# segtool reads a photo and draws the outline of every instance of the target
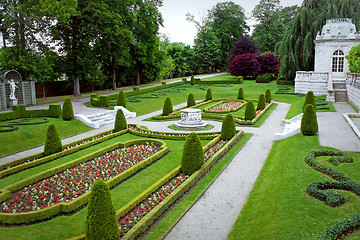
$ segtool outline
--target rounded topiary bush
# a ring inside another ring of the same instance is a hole
[[[265,93],[265,99],[266,103],[271,103],[272,99],[271,98],[271,93],[269,89],[267,89]]]
[[[64,100],[62,114],[62,119],[67,121],[70,120],[74,119],[74,113],[71,99],[69,98],[67,98]]]
[[[207,91],[205,100],[207,101],[212,100],[212,92],[210,88],[208,88]]]
[[[193,75],[192,74],[190,81],[190,85],[195,85],[195,79]]]
[[[109,188],[105,182],[101,178],[92,184],[91,189],[90,198],[88,206],[88,210],[86,222],[86,239],[90,240],[107,239],[118,239],[119,233],[119,229],[117,220]]]
[[[116,116],[115,121],[113,132],[113,133],[118,132],[127,128],[127,122],[124,114],[122,110],[118,108]]]
[[[162,115],[165,116],[169,115],[173,110],[173,106],[172,105],[171,100],[168,96],[168,98],[166,98],[164,102],[163,111]]]
[[[195,101],[194,95],[191,93],[188,95],[187,103],[187,107],[189,107],[194,106],[196,102]]]
[[[243,88],[239,88],[238,93],[238,94],[237,98],[240,99],[244,99],[244,95]]]
[[[123,91],[120,91],[118,95],[117,102],[117,106],[124,106],[122,107],[126,108],[126,100],[125,95]]]
[[[204,155],[201,143],[199,138],[197,134],[193,132],[191,133],[190,133],[186,139],[184,146],[182,155],[181,168],[182,172],[189,175],[193,174],[193,173],[199,169],[204,162]]]
[[[61,140],[58,133],[56,128],[55,125],[52,124],[48,126],[46,138],[44,148],[44,153],[46,156],[49,155],[62,151],[62,145]]]
[[[308,91],[305,97],[305,99],[303,107],[303,113],[305,109],[305,108],[308,104],[312,104],[314,107],[316,112],[316,106],[315,97],[312,91]]]
[[[254,119],[256,115],[256,111],[254,105],[252,101],[250,101],[246,104],[245,113],[245,120],[250,120]]]
[[[318,125],[315,108],[312,104],[308,104],[305,108],[301,121],[301,123],[300,130],[303,135],[310,136],[315,135],[318,131]]]
[[[265,98],[264,94],[260,94],[259,97],[257,105],[257,109],[255,110],[263,110],[265,107]]]
[[[234,135],[236,131],[235,122],[233,117],[232,114],[228,113],[224,118],[222,123],[221,134],[221,139],[223,140],[227,140],[231,139]]]

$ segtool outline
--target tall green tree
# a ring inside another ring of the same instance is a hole
[[[245,11],[241,6],[231,1],[225,2],[219,2],[213,7],[208,11],[208,19],[210,27],[219,41],[220,42],[218,54],[220,59],[218,65],[214,67],[217,69],[226,70],[229,62],[229,54],[235,43],[239,38],[249,31],[249,28],[246,23]]]
[[[294,17],[286,31],[280,44],[279,51],[281,58],[281,62],[280,75],[286,79],[293,80],[298,70],[307,71],[313,70],[314,66],[314,39],[316,38],[317,32],[321,30],[327,19],[336,18],[350,18],[359,30],[360,16],[360,2],[356,0],[305,0],[298,14]]]
[[[360,43],[359,45],[352,47],[349,53],[346,57],[346,60],[347,58],[349,64],[349,68],[350,72],[355,73],[356,73],[360,74]]]

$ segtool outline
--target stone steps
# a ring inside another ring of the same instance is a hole
[[[347,94],[346,83],[344,80],[334,79],[333,80],[333,87],[335,94],[335,102],[348,102],[348,98]]]

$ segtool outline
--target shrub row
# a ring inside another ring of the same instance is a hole
[[[181,197],[193,186],[198,183],[199,180],[216,164],[218,160],[226,154],[232,146],[238,142],[243,136],[243,131],[239,131],[223,148],[210,158],[207,162],[203,164],[201,168],[193,174],[182,184],[177,188],[167,197],[158,205],[145,216],[133,227],[124,235],[122,239],[136,239],[138,235],[144,232],[148,227],[152,225],[154,221],[160,217],[164,211],[170,207],[177,199]],[[218,137],[214,139],[215,142],[221,139]],[[205,147],[209,147],[208,143],[207,145],[202,149],[206,149]]]
[[[218,84],[239,84],[243,83],[243,78],[241,77],[236,77],[232,80],[212,80],[210,81],[198,79],[195,78],[195,84],[205,84],[209,85]]]
[[[0,121],[14,120],[15,119],[22,118],[43,117],[51,117],[58,118],[62,115],[61,106],[58,104],[50,104],[48,109],[42,109],[26,110],[26,109],[25,105],[21,104],[20,105],[16,105],[12,107],[12,111],[8,112],[0,113]]]
[[[259,83],[268,83],[270,82],[275,78],[274,74],[268,73],[264,73],[266,74],[263,74],[259,76],[256,77],[256,82]]]
[[[182,85],[185,83],[181,81],[180,82],[176,82],[167,84],[163,84],[147,88],[139,89],[139,87],[137,86],[133,88],[133,91],[130,91],[124,92],[125,97],[129,97],[138,95],[148,93],[155,91],[173,87]],[[92,105],[102,107],[106,107],[110,106],[111,99],[112,100],[117,100],[119,94],[117,93],[108,95],[104,95],[99,97],[97,93],[92,93],[90,99]]]
[[[79,140],[70,143],[63,146],[65,149],[70,146],[76,146],[76,147],[71,148],[64,151],[60,152],[47,156],[45,156],[43,152],[22,158],[0,165],[0,179],[15,173],[46,163],[71,154],[94,145],[98,144],[102,142],[124,134],[128,132],[128,129],[112,134],[106,136],[96,140],[77,146],[80,142],[89,141],[99,136],[113,132],[111,130],[98,134]]]
[[[343,219],[344,220],[339,221],[333,225],[328,228],[318,236],[315,238],[318,240],[331,240],[342,239],[341,236],[349,232],[359,229],[360,225],[360,213],[352,217]]]
[[[132,124],[128,124],[129,128],[130,133],[131,133],[138,136],[152,138],[166,139],[173,140],[185,140],[189,133],[171,133],[155,131],[141,128],[140,126]],[[199,138],[202,140],[207,140],[212,139],[216,136],[220,134],[220,132],[212,132],[210,133],[204,132],[202,133],[198,133]],[[134,129],[138,129],[139,131],[134,130]]]
[[[88,203],[90,191],[69,202],[57,204],[37,211],[22,213],[0,213],[0,223],[9,224],[17,224],[30,223],[36,221],[43,220],[59,214],[63,212],[66,213],[71,212],[79,208]],[[149,140],[140,139],[138,140],[133,140],[122,143],[117,143],[89,154],[77,159],[46,171],[32,176],[17,182],[0,190],[0,202],[4,201],[11,196],[11,192],[16,191],[30,184],[32,184],[52,175],[60,172],[96,157],[117,148],[145,142]],[[106,181],[109,187],[113,187],[142,169],[156,161],[166,154],[168,152],[168,148],[165,142],[158,140],[151,140],[160,146],[160,151],[156,153],[120,174]]]

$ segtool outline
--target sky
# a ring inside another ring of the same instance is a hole
[[[199,16],[204,16],[207,12],[207,10],[211,8],[217,4],[215,3],[229,1],[231,0],[163,0],[163,6],[159,9],[162,14],[164,22],[163,23],[164,27],[160,27],[160,33],[166,34],[169,38],[171,42],[181,42],[185,43],[189,45],[193,45],[193,41],[196,35],[197,31],[194,23],[188,22],[186,19],[186,13],[190,13],[194,15],[196,20],[200,20]],[[244,8],[247,19],[248,18],[247,22],[249,26],[253,25],[255,22],[251,19],[251,13],[255,6],[259,4],[260,0],[232,0],[232,2],[241,6]],[[280,0],[280,2],[283,7],[295,5],[301,5],[303,1],[301,0]]]

